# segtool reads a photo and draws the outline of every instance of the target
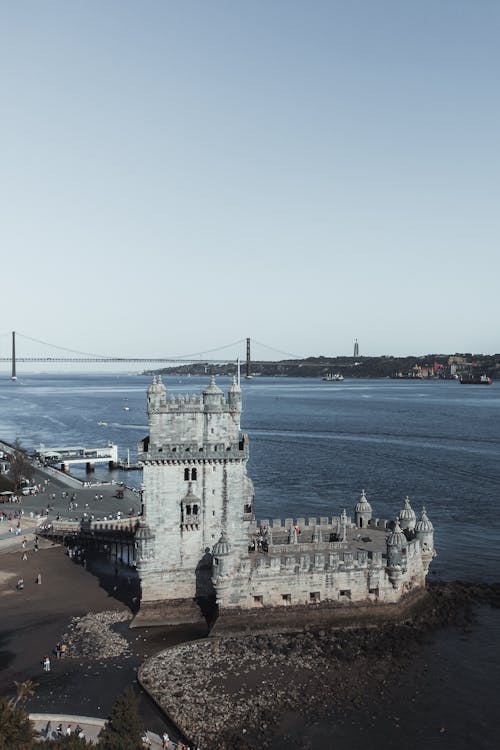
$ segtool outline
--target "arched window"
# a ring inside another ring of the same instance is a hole
[[[196,468],[192,468],[191,471],[191,480],[196,481],[197,479],[197,470]]]
[[[185,468],[184,471],[184,479],[185,481],[189,481],[190,477],[190,472],[189,468]]]

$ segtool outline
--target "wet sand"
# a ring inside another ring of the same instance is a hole
[[[498,715],[491,716],[489,698],[496,690],[500,660],[498,645],[500,585],[441,583],[431,588],[415,613],[400,623],[388,623],[376,627],[332,629],[307,626],[297,633],[215,638],[169,650],[148,660],[140,671],[140,680],[191,738],[201,738],[201,745],[216,750],[293,750],[319,750],[331,746],[339,750],[400,748],[402,743],[410,750],[426,746],[457,750],[496,748],[500,728]]]
[[[116,698],[128,684],[136,684],[137,669],[145,658],[170,645],[201,636],[197,630],[149,629],[129,630],[127,621],[115,627],[131,645],[130,656],[106,659],[104,654],[82,658],[65,657],[58,660],[53,652],[57,643],[68,630],[73,617],[82,617],[91,611],[95,613],[113,611],[131,614],[132,598],[137,594],[136,583],[128,581],[133,573],[126,567],[118,569],[118,576],[106,560],[99,558],[89,559],[88,570],[68,558],[63,547],[49,544],[42,540],[38,552],[28,549],[28,561],[21,561],[21,551],[0,554],[0,694],[14,694],[14,681],[33,679],[38,685],[35,697],[26,705],[29,712],[57,712],[107,718]],[[141,713],[148,728],[160,732],[167,724],[162,714],[148,697],[142,692]],[[51,657],[51,672],[43,672],[40,662],[46,654]],[[15,587],[19,576],[24,578],[24,591],[17,591]],[[40,572],[42,581],[40,586],[35,581]]]
[[[498,716],[483,699],[495,693],[500,665],[497,653],[500,612],[487,606],[479,607],[476,621],[460,592],[443,606],[436,607],[436,621],[432,627],[405,632],[390,629],[379,642],[370,638],[372,658],[366,660],[366,643],[345,634],[340,640],[342,658],[322,655],[313,669],[300,669],[301,653],[327,642],[324,637],[304,634],[292,641],[280,639],[281,647],[286,646],[291,667],[277,688],[289,690],[298,699],[292,704],[265,697],[275,676],[270,668],[246,675],[248,708],[256,707],[255,721],[238,725],[230,702],[242,689],[242,679],[224,671],[224,658],[209,675],[207,693],[228,699],[227,721],[218,742],[202,746],[207,750],[217,747],[236,748],[308,749],[367,750],[428,747],[455,750],[475,748],[484,750],[495,747],[500,728]],[[89,560],[88,571],[68,558],[63,548],[42,542],[40,552],[28,551],[28,561],[21,561],[21,551],[0,554],[0,693],[12,694],[14,680],[34,679],[39,688],[27,707],[28,711],[87,715],[106,718],[117,695],[129,684],[136,684],[137,669],[146,658],[176,644],[205,636],[196,628],[129,630],[126,620],[113,628],[129,642],[130,654],[105,660],[104,656],[55,659],[51,652],[64,633],[68,632],[73,617],[102,612],[130,613],[137,582],[127,582],[131,571],[121,567],[117,576],[108,561],[98,558]],[[147,695],[142,697],[141,710],[147,728],[160,732],[168,723]],[[190,704],[199,721],[210,709],[210,703],[200,690]],[[196,661],[180,665],[181,699],[191,681],[188,671],[196,673]],[[263,650],[275,655],[276,644],[266,636],[258,642]],[[53,657],[51,673],[43,673],[40,662],[47,653]],[[16,591],[15,583],[22,574],[25,584],[24,592]],[[338,700],[338,686],[344,685],[342,700]],[[374,678],[370,686],[365,679],[369,673]],[[34,583],[39,572],[42,577],[41,585]],[[461,611],[458,623],[454,612]],[[480,590],[474,597],[481,602]]]

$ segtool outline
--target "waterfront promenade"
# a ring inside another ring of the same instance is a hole
[[[36,534],[38,524],[58,518],[80,520],[84,512],[96,519],[126,518],[132,509],[135,515],[140,512],[140,496],[130,489],[124,488],[123,498],[116,497],[118,484],[96,484],[88,487],[72,477],[36,466],[33,482],[43,488],[36,495],[19,496],[19,503],[5,502],[0,505],[4,519],[0,524],[0,604],[2,611],[0,627],[0,693],[8,695],[14,694],[14,681],[32,679],[37,685],[35,696],[27,703],[27,709],[35,718],[36,730],[45,729],[50,719],[53,730],[59,722],[81,725],[87,738],[94,739],[117,697],[127,685],[136,683],[137,669],[146,657],[170,643],[160,632],[129,632],[128,623],[137,586],[133,570],[126,565],[112,564],[102,555],[90,555],[86,569],[70,559],[63,547]],[[89,613],[116,613],[124,621],[119,634],[130,643],[126,657],[115,657],[107,653],[106,637],[96,645],[95,653],[84,657],[55,659],[54,648],[70,627],[73,618],[84,618]],[[167,728],[174,750],[179,736],[148,697],[140,692],[141,714],[148,729],[152,749],[161,747],[160,735]],[[40,663],[47,654],[51,659],[51,671],[45,674]],[[16,583],[22,577],[24,590],[16,590]],[[76,506],[70,507],[72,494],[76,494]],[[21,533],[14,533],[19,520]]]

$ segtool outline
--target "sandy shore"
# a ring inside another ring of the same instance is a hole
[[[89,561],[88,570],[70,560],[61,546],[47,545],[42,539],[38,553],[28,548],[28,560],[22,561],[21,550],[0,554],[0,693],[10,695],[14,693],[14,681],[33,679],[38,685],[36,695],[26,706],[30,712],[50,712],[54,710],[67,714],[81,714],[106,718],[116,698],[127,684],[136,684],[137,667],[149,656],[168,646],[202,634],[194,631],[128,630],[128,619],[131,614],[131,600],[137,592],[129,580],[129,568],[121,568],[115,578],[114,568],[99,558]],[[52,652],[65,633],[71,632],[73,618],[86,616],[88,612],[96,613],[115,612],[117,620],[123,619],[111,628],[129,643],[126,653],[109,658],[100,640],[89,635],[87,646],[97,646],[58,660]],[[141,712],[148,728],[160,732],[166,725],[164,717],[148,697],[144,696],[141,702]],[[45,674],[40,663],[45,655],[51,656],[51,671]],[[16,591],[16,582],[21,576],[24,580],[24,591]],[[39,573],[42,581],[40,585],[35,582]]]
[[[337,750],[409,748],[437,747],[456,750],[494,747],[498,729],[483,697],[493,694],[500,665],[495,662],[500,611],[483,608],[480,636],[471,611],[473,601],[498,606],[498,587],[437,588],[424,621],[363,632],[306,629],[297,635],[214,638],[196,643],[204,634],[195,628],[129,630],[130,603],[136,593],[127,568],[119,569],[118,576],[104,559],[89,560],[88,571],[68,558],[63,548],[42,542],[39,553],[28,549],[28,561],[21,560],[21,550],[0,554],[0,693],[12,694],[14,680],[34,679],[39,688],[27,707],[29,711],[87,715],[106,718],[117,696],[127,684],[136,684],[137,669],[151,656],[142,674],[156,698],[181,726],[204,738],[203,750],[227,749],[318,750],[333,746]],[[39,662],[67,632],[76,651],[60,661],[52,656],[52,670],[44,674]],[[168,724],[149,698],[143,697],[141,711],[147,727],[160,733]],[[114,638],[102,640],[86,617],[89,612],[97,614],[98,627],[110,627]],[[26,587],[16,592],[15,583],[22,575]],[[172,651],[171,646],[190,642]],[[42,584],[34,582],[40,572]]]
[[[463,639],[468,639],[473,648],[477,605],[499,606],[500,585],[443,584],[433,587],[414,613],[403,622],[364,628],[333,628],[308,626],[296,634],[263,634],[252,636],[210,638],[197,643],[185,644],[153,656],[141,668],[139,674],[142,683],[190,738],[213,750],[248,750],[271,748],[322,748],[330,746],[338,748],[353,748],[364,727],[372,736],[371,748],[399,747],[403,737],[407,749],[439,740],[441,747],[458,747],[463,734],[449,718],[448,705],[413,729],[413,736],[407,740],[408,714],[422,711],[429,696],[437,707],[441,701],[440,686],[446,676],[447,667],[435,645],[445,632],[450,644],[454,640],[456,653],[464,652]],[[458,673],[459,679],[471,665],[465,661]],[[491,721],[489,713],[482,711],[482,721]],[[490,747],[476,739],[476,747]]]

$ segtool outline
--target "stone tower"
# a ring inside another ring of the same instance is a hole
[[[193,622],[201,619],[201,611],[215,603],[215,593],[212,582],[212,549],[221,538],[230,537],[232,550],[238,557],[247,553],[249,524],[253,521],[253,485],[246,472],[248,456],[248,438],[240,433],[241,390],[238,382],[234,379],[226,397],[213,379],[200,396],[168,396],[160,377],[155,377],[146,395],[150,434],[139,446],[138,457],[143,463],[143,515],[137,535],[137,568],[141,583],[141,607],[134,624]]]
[[[431,560],[437,555],[434,546],[434,528],[432,523],[429,519],[425,507],[423,507],[420,520],[416,522],[415,529],[415,537],[420,541],[422,561],[424,566],[425,573],[427,573]]]

